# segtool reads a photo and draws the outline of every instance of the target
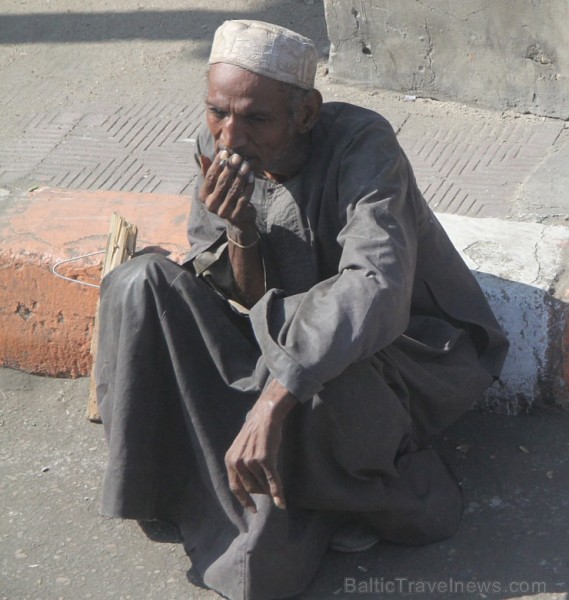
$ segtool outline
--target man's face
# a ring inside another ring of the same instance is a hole
[[[280,82],[225,63],[211,65],[208,78],[207,111],[207,123],[215,142],[217,152],[225,148],[237,153],[249,161],[253,170],[259,172],[265,172],[275,175],[288,175],[291,165],[295,164],[295,157],[299,131],[297,119],[289,113],[289,97],[284,86]]]

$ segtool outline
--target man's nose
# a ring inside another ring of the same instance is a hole
[[[226,118],[223,123],[220,141],[226,147],[236,152],[238,152],[244,148],[246,144],[246,135],[243,124],[238,117],[231,115]]]

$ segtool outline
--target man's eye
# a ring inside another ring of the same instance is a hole
[[[223,110],[217,108],[211,107],[209,109],[210,114],[212,114],[215,118],[220,119],[224,118],[226,114]]]
[[[267,117],[259,115],[253,115],[249,117],[248,116],[248,120],[254,123],[263,123],[267,122]]]

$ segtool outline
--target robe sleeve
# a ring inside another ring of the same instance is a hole
[[[337,239],[342,251],[337,275],[320,282],[305,293],[287,297],[277,290],[271,290],[251,310],[251,321],[265,361],[270,373],[301,402],[307,401],[322,388],[325,383],[342,373],[349,365],[371,356],[392,342],[405,331],[409,318],[417,249],[417,225],[413,197],[415,182],[406,158],[392,133],[388,137],[364,131],[354,137],[338,162],[336,198],[324,197],[322,201],[337,202],[338,215],[342,227]]]

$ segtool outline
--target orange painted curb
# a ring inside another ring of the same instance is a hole
[[[58,261],[105,249],[112,213],[117,212],[139,227],[137,251],[146,246],[157,246],[169,251],[172,260],[181,260],[189,248],[185,233],[190,201],[187,196],[105,191],[82,191],[41,188],[21,198],[11,199],[0,216],[0,365],[45,375],[77,377],[90,374],[91,360],[89,351],[98,294],[98,289],[73,283],[57,277],[52,272],[53,265]],[[62,265],[57,269],[62,275],[92,283],[99,283],[101,255]]]

